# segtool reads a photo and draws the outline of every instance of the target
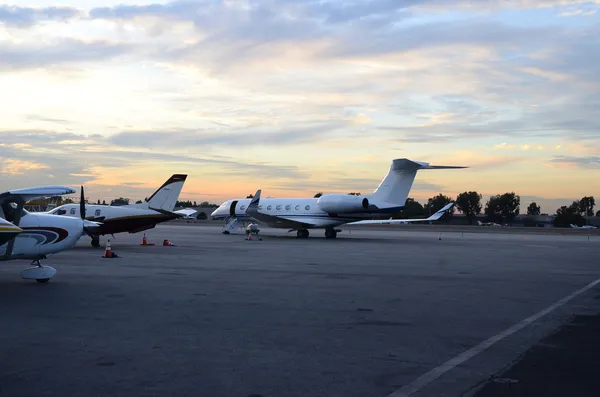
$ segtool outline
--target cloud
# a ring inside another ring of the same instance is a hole
[[[31,161],[26,161],[15,159],[8,158],[4,158],[0,157],[0,174],[21,175],[28,171],[44,169],[50,168],[46,165]]]
[[[574,166],[579,168],[588,169],[600,169],[600,156],[584,156],[580,157],[570,156],[557,156],[550,160],[549,161],[550,163],[562,166]]]
[[[15,70],[42,68],[51,66],[75,64],[85,62],[107,61],[121,55],[129,53],[133,50],[134,46],[127,44],[110,42],[101,40],[89,41],[83,41],[69,38],[56,41],[52,43],[15,43],[3,42],[0,45],[0,53],[2,53],[2,57],[0,57],[0,70],[13,72]]]
[[[562,18],[558,15],[599,5],[595,2],[538,0],[426,1],[368,1],[268,0],[264,2],[203,0],[93,8],[70,15],[2,6],[0,16],[5,26],[0,46],[0,78],[14,96],[7,102],[5,126],[20,125],[12,133],[0,131],[0,150],[10,158],[45,164],[50,168],[26,171],[36,181],[49,174],[75,181],[110,184],[111,178],[135,182],[135,175],[123,173],[163,166],[211,171],[212,181],[245,180],[250,185],[265,178],[273,189],[315,188],[340,184],[342,191],[373,189],[379,180],[367,178],[376,165],[364,162],[364,173],[335,175],[344,165],[307,172],[308,156],[324,163],[370,156],[381,157],[399,148],[415,156],[475,152],[473,157],[455,156],[456,164],[476,165],[467,175],[487,169],[534,160],[508,154],[537,156],[537,147],[569,147],[574,143],[595,148],[600,140],[600,120],[595,116],[600,104],[600,29],[595,16]],[[78,70],[76,85],[61,84],[64,69]],[[563,150],[557,153],[592,157],[599,153]],[[423,183],[414,187],[442,191],[444,186]],[[513,147],[520,152],[499,151]]]
[[[114,144],[108,139],[94,134],[88,135],[39,130],[31,130],[9,131],[0,131],[0,157],[4,160],[0,167],[4,166],[0,182],[4,185],[14,187],[22,187],[25,181],[28,186],[47,184],[49,178],[59,177],[62,184],[89,185],[102,184],[110,187],[111,183],[104,183],[106,171],[115,172],[162,164],[166,164],[178,170],[200,170],[205,166],[219,169],[219,176],[227,180],[233,178],[261,178],[277,180],[293,179],[302,180],[311,176],[296,166],[273,164],[267,161],[241,161],[220,155],[195,155],[183,154],[176,151],[168,152],[169,148],[162,148],[160,152],[144,150],[127,150]],[[12,177],[22,171],[27,171],[27,180]],[[123,185],[119,182],[112,182],[112,185]],[[136,187],[127,181],[129,188]]]
[[[0,22],[9,27],[26,28],[30,27],[42,21],[58,21],[65,22],[82,16],[82,11],[72,7],[50,7],[40,8],[22,7],[6,5],[0,5]]]
[[[33,146],[42,146],[49,143],[59,143],[69,141],[84,141],[90,139],[103,139],[105,138],[98,134],[87,135],[69,132],[59,132],[48,130],[36,130],[17,129],[13,130],[0,130],[0,141],[3,144],[25,144]]]
[[[110,138],[111,143],[126,147],[163,148],[182,148],[223,146],[230,147],[281,146],[315,142],[324,140],[345,126],[350,126],[349,122],[342,120],[307,123],[299,126],[264,125],[253,127],[251,126],[233,131],[213,128],[209,130],[197,130],[175,129],[171,131],[129,131],[117,133]]]
[[[37,115],[31,114],[25,116],[25,119],[31,121],[40,121],[49,123],[67,125],[73,123],[69,120],[56,118],[41,116],[43,115]]]

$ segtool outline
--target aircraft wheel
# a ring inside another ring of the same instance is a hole
[[[46,283],[51,279],[47,278],[42,278],[44,279],[37,279],[35,280],[39,283]]]
[[[301,229],[297,231],[297,237],[300,238],[308,238],[309,236],[309,231],[306,229]]]
[[[92,238],[91,243],[92,247],[100,247],[100,239],[98,238]]]
[[[332,229],[326,229],[325,232],[325,238],[328,239],[334,239],[337,237],[337,233],[336,230]]]

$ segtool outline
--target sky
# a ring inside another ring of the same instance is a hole
[[[532,200],[542,205],[542,211],[552,213],[560,206],[587,195],[600,195],[600,0],[322,0],[76,1],[22,0],[0,6],[0,190],[48,184],[83,185],[90,200],[126,197],[136,200],[146,197],[175,172],[189,175],[180,198],[218,203],[263,189],[265,197],[304,197],[319,193],[372,192],[386,173],[393,158],[406,158],[438,165],[465,165],[470,169],[420,171],[410,195],[420,201],[439,193],[455,197],[459,192],[475,190],[486,196],[514,191],[521,196],[522,213]]]

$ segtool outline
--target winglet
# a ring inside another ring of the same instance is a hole
[[[252,199],[246,210],[246,213],[253,213],[258,212],[258,207],[260,199],[261,191],[261,189],[258,189]]]
[[[453,207],[455,203],[453,202],[451,202],[439,210],[427,219],[427,221],[434,221],[439,219],[448,211]]]

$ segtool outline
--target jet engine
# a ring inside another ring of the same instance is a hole
[[[369,200],[365,197],[341,194],[331,194],[319,197],[317,204],[320,209],[329,213],[361,212],[369,208]]]

